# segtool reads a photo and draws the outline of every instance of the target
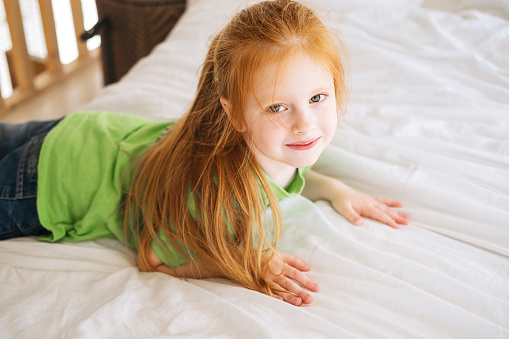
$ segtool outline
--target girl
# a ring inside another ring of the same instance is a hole
[[[395,228],[408,222],[408,217],[391,209],[402,203],[370,197],[355,191],[339,181],[309,170],[333,137],[337,124],[337,111],[343,111],[346,99],[345,70],[341,44],[309,8],[290,0],[263,1],[242,11],[213,39],[204,63],[195,100],[186,115],[174,123],[153,122],[143,118],[100,112],[80,112],[72,114],[59,121],[0,127],[1,148],[0,153],[0,239],[34,235],[45,241],[77,241],[107,237],[115,237],[138,249],[138,265],[142,271],[157,271],[183,278],[223,277],[295,305],[313,302],[307,290],[318,292],[318,285],[304,273],[310,267],[292,255],[278,252],[276,247],[283,227],[278,200],[301,193],[312,200],[328,199],[335,209],[356,226],[362,222],[362,216],[378,220]],[[272,212],[271,219],[264,212],[270,205]]]

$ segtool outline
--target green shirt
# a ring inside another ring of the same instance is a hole
[[[170,244],[163,230],[159,229],[158,232],[160,242],[154,240],[151,245],[155,253],[167,266],[176,267],[182,265],[188,261],[180,255]],[[279,200],[301,194],[305,185],[305,180],[304,176],[311,167],[298,168],[295,176],[291,183],[284,189],[277,185],[270,177],[266,175],[268,181],[274,191],[277,198]],[[194,199],[189,199],[188,205],[192,212],[196,210]],[[174,261],[169,261],[166,255],[170,255]],[[163,245],[163,248],[159,247]]]
[[[52,129],[45,138],[41,151],[38,168],[38,185],[37,208],[41,224],[52,233],[39,237],[40,240],[52,242],[63,240],[72,242],[102,238],[116,238],[124,242],[122,203],[124,194],[128,191],[132,176],[132,164],[134,159],[157,141],[166,130],[172,126],[174,122],[157,122],[137,116],[103,112],[77,112],[67,116]],[[279,200],[302,193],[305,184],[304,175],[311,167],[299,168],[294,179],[286,189],[281,188],[268,177],[269,182]],[[163,232],[159,230],[160,240],[179,265],[185,262],[169,244]],[[157,245],[161,242],[153,241],[152,247],[159,258],[169,265],[162,249]],[[195,209],[192,200],[189,209]]]
[[[40,237],[40,240],[53,242],[61,240],[78,241],[102,238],[115,238],[124,241],[123,216],[120,210],[124,193],[128,191],[132,173],[131,165],[135,157],[152,145],[172,123],[168,122],[156,122],[142,117],[103,112],[77,112],[67,116],[49,132],[43,143],[38,168],[38,185],[37,208],[41,224],[52,233]]]

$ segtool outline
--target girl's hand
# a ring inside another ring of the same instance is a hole
[[[313,201],[322,200],[330,201],[335,210],[344,216],[350,222],[355,225],[360,225],[365,217],[382,222],[394,228],[399,228],[399,225],[407,225],[409,222],[409,217],[392,209],[394,207],[402,207],[402,203],[386,199],[374,198],[368,195],[356,191],[340,181],[326,175],[311,170],[305,175],[306,181],[306,185],[303,191],[303,195]]]
[[[278,252],[280,256],[274,255],[263,278],[271,288],[273,293],[274,298],[285,301],[299,307],[302,303],[306,304],[310,304],[313,300],[310,294],[306,292],[303,288],[304,287],[313,292],[318,292],[319,288],[317,284],[308,277],[304,272],[309,271],[309,266],[296,257],[288,253]],[[289,293],[283,291],[289,291]]]
[[[333,208],[344,216],[348,221],[355,225],[361,225],[363,220],[362,217],[366,217],[386,224],[393,228],[398,229],[400,225],[407,225],[409,222],[409,217],[402,213],[396,211],[391,208],[396,207],[402,207],[402,203],[400,202],[379,198],[375,198],[357,191],[345,185],[341,189],[331,201]]]

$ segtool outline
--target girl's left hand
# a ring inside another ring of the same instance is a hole
[[[346,218],[350,222],[355,225],[360,225],[363,221],[363,216],[386,224],[395,229],[399,228],[399,225],[407,225],[409,222],[409,217],[402,213],[396,211],[391,208],[398,207],[402,207],[402,203],[386,199],[373,197],[357,191],[345,185],[331,201],[333,208]]]

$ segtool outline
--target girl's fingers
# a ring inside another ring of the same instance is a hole
[[[387,207],[388,206],[380,205],[379,208],[382,212],[386,214],[396,222],[397,224],[408,225],[409,221],[409,217],[408,216],[404,214]]]
[[[279,300],[284,301],[284,298],[278,294],[277,294],[278,292],[273,291],[272,296],[274,298]]]
[[[354,225],[358,225],[362,224],[363,219],[362,218],[354,209],[350,204],[349,205],[341,208],[339,212],[351,223]]]
[[[293,281],[291,279],[285,278],[279,282],[280,286],[281,286],[291,293],[296,295],[300,300],[300,301],[305,303],[308,304],[312,302],[312,297],[297,284]]]
[[[300,284],[309,290],[313,292],[318,292],[319,288],[318,284],[312,280],[305,274],[298,270],[291,267],[287,267],[285,270],[285,276],[292,279]],[[295,284],[295,285],[298,289],[292,291],[293,290],[287,289],[289,290],[299,295],[298,291],[303,291],[299,286]]]
[[[376,200],[389,207],[401,207],[403,206],[402,202],[395,201],[391,201],[393,200],[383,198],[375,197],[375,201]]]
[[[269,263],[269,270],[264,278],[271,288],[274,298],[285,301],[294,305],[298,306],[303,303],[308,304],[314,300],[311,296],[304,288],[306,288],[313,292],[317,292],[319,288],[317,284],[308,277],[303,271],[309,270],[309,265],[305,264],[302,260],[290,254],[282,252],[278,252],[280,256],[274,256]]]
[[[409,221],[409,217],[406,215],[392,209],[404,206],[401,202],[378,197],[374,198],[363,195],[359,196],[354,196],[350,200],[352,201],[338,201],[334,204],[334,208],[341,214],[351,223],[355,225],[360,225],[363,221],[363,217],[369,218],[385,224],[393,228],[398,229],[400,225],[408,225]]]
[[[282,257],[286,264],[287,264],[301,271],[307,271],[311,268],[301,260],[295,256],[284,252],[279,252],[280,256]]]
[[[374,198],[380,203],[370,207],[370,208],[363,211],[362,216],[370,218],[381,222],[393,228],[399,228],[399,225],[408,225],[409,220],[408,216],[404,214],[394,210],[389,207],[399,207],[403,205],[399,202],[380,198]],[[395,205],[397,206],[391,206],[391,204]]]
[[[271,289],[272,291],[272,297],[273,297],[279,300],[286,301],[284,297],[282,296],[286,293],[283,292],[284,290],[280,285],[276,283],[272,283]]]
[[[372,208],[363,215],[365,216],[383,223],[393,228],[398,229],[399,227],[393,218],[389,215],[387,210],[383,210],[376,208]]]
[[[290,279],[286,278],[287,277],[283,277],[277,282],[279,286],[283,287],[284,291],[285,290],[291,293],[285,293],[290,295],[288,297],[291,303],[298,306],[303,302],[306,304],[310,304],[313,300],[310,294],[305,291],[296,283]],[[286,300],[286,296],[282,297]]]
[[[406,215],[397,211],[389,210],[387,212],[398,224],[407,225],[408,225],[409,221],[409,217]]]
[[[300,306],[301,305],[303,301],[301,297],[297,295],[291,294],[293,293],[284,292],[285,290],[286,289],[277,283],[274,283],[272,287],[273,293],[276,297],[277,299],[285,301],[291,304],[296,306]]]

